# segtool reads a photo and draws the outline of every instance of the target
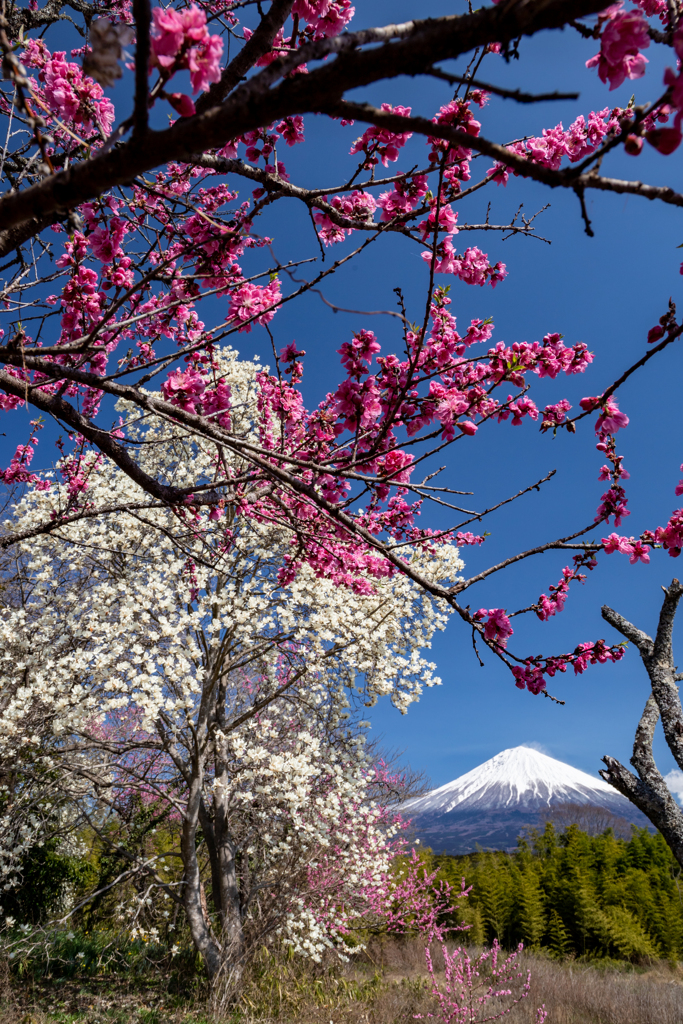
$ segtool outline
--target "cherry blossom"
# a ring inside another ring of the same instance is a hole
[[[161,69],[164,76],[168,77],[178,70],[186,68],[190,71],[190,78],[193,91],[206,90],[211,83],[219,80],[221,71],[220,60],[223,50],[223,43],[220,36],[208,34],[205,11],[193,3],[185,10],[177,11],[172,8],[156,8],[152,10],[153,25],[151,39],[153,63]]]
[[[350,150],[350,154],[362,153],[366,155],[364,166],[369,168],[381,161],[385,168],[391,162],[398,160],[400,150],[412,136],[412,132],[398,133],[377,128],[368,128],[354,143]],[[412,108],[398,105],[394,107],[387,103],[382,103],[381,110],[409,118]]]
[[[590,68],[597,67],[601,82],[610,82],[610,90],[617,88],[626,78],[637,79],[645,75],[645,66],[648,62],[640,51],[649,47],[650,40],[646,21],[638,11],[622,12],[620,2],[607,10],[603,15],[609,17],[601,36],[601,47],[599,53],[586,62],[586,67]]]

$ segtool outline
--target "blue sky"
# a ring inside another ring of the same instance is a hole
[[[597,358],[584,378],[544,383],[535,396],[540,403],[598,393],[645,350],[645,335],[672,298],[681,298],[680,255],[675,248],[683,242],[683,222],[678,209],[596,192],[587,198],[596,238],[586,237],[575,196],[516,179],[506,188],[488,188],[460,206],[460,222],[483,220],[487,202],[492,202],[492,221],[506,223],[522,201],[527,215],[551,203],[537,223],[552,245],[520,238],[504,242],[497,236],[459,236],[460,247],[475,244],[508,264],[509,279],[494,291],[453,284],[453,310],[465,326],[472,316],[494,315],[497,341],[537,340],[550,331],[560,331],[568,342],[585,341]],[[595,774],[605,753],[629,762],[635,727],[647,694],[646,676],[633,649],[620,665],[595,667],[579,678],[569,674],[554,681],[550,689],[567,702],[564,707],[516,689],[507,671],[491,656],[478,668],[467,633],[455,622],[435,641],[432,654],[443,682],[402,717],[384,699],[370,714],[374,731],[441,785],[509,746],[533,740],[550,754]],[[592,519],[603,487],[596,479],[601,460],[587,422],[577,436],[542,436],[530,422],[519,428],[493,426],[447,454],[449,484],[474,491],[474,508],[505,497],[556,467],[558,473],[540,495],[532,494],[487,521],[493,535],[482,548],[464,550],[469,573]],[[482,80],[536,91],[581,90],[580,100],[525,106],[494,98],[481,114],[482,133],[498,142],[529,134],[616,103],[626,105],[634,90],[638,102],[656,97],[666,61],[651,46],[648,78],[609,92],[584,65],[597,46],[567,31],[521,41],[519,62],[488,56],[479,74]],[[620,401],[632,424],[618,439],[628,470],[631,517],[621,528],[629,534],[665,521],[678,502],[673,494],[683,450],[680,422],[681,351],[669,351],[621,391]],[[588,639],[619,640],[600,618],[600,605],[609,603],[647,629],[654,629],[662,586],[681,568],[665,553],[655,553],[649,566],[631,566],[625,556],[604,556],[584,588],[573,586],[564,612],[546,625],[531,617],[515,621],[514,649],[518,654],[565,651]],[[311,300],[309,318],[293,307],[282,312],[276,338],[290,340],[287,329],[307,351],[305,384],[315,399],[331,388],[333,351],[358,327],[372,327],[384,345],[397,344],[397,330],[388,318],[333,314]],[[362,309],[391,308],[393,286],[400,285],[418,309],[426,280],[417,251],[389,238],[383,246],[325,288],[327,298]],[[548,553],[471,591],[472,606],[524,607],[559,579],[564,558]],[[450,97],[445,85],[399,78],[388,85],[361,91],[362,98],[412,104],[415,113],[430,115]],[[649,148],[639,158],[615,156],[604,173],[682,187],[680,155],[665,160]],[[321,121],[313,126],[323,146],[320,161],[296,166],[303,153],[286,154],[293,181],[333,183],[344,175],[330,176],[330,155],[344,156],[337,127]],[[356,27],[410,16],[415,8],[409,3],[356,4]],[[673,758],[659,736],[656,756],[664,772],[674,767]],[[422,155],[423,140],[417,140],[398,166],[411,166]],[[458,6],[430,4],[425,13],[454,12]],[[428,512],[430,524],[446,525],[447,517]],[[307,229],[299,211],[290,211],[299,228]],[[347,128],[349,144],[362,128]]]
[[[560,331],[569,343],[585,341],[597,357],[587,376],[544,383],[535,396],[539,404],[598,393],[645,350],[645,334],[665,310],[668,297],[681,298],[678,245],[683,242],[683,220],[679,210],[628,197],[594,193],[586,198],[596,237],[585,236],[575,195],[516,180],[505,189],[485,189],[460,205],[460,221],[481,221],[491,200],[491,222],[507,223],[522,201],[527,215],[551,203],[536,224],[552,245],[522,237],[503,242],[497,235],[459,235],[461,248],[473,243],[507,264],[510,277],[494,291],[453,283],[451,309],[465,326],[471,317],[494,316],[496,341],[537,340],[549,331]],[[385,700],[369,713],[374,735],[405,752],[407,760],[428,772],[437,787],[507,747],[534,741],[552,755],[595,774],[605,753],[629,761],[634,729],[648,693],[645,674],[633,649],[619,665],[596,666],[579,678],[569,674],[554,681],[550,690],[566,701],[564,708],[516,689],[506,669],[491,657],[479,668],[467,634],[455,619],[434,644],[433,656],[444,684],[429,691],[403,717]],[[481,549],[464,550],[468,574],[592,519],[603,487],[597,479],[601,459],[586,421],[577,436],[542,437],[533,425],[483,429],[472,443],[457,444],[446,456],[449,486],[475,491],[474,507],[483,507],[558,468],[553,482],[487,521],[492,535]],[[666,58],[650,47],[648,77],[610,93],[584,65],[597,46],[569,32],[553,32],[521,43],[518,63],[489,56],[479,72],[482,80],[532,91],[581,91],[580,100],[525,107],[495,99],[481,113],[483,135],[501,142],[563,122],[566,128],[578,114],[626,103],[635,90],[638,103],[657,97]],[[619,393],[631,423],[618,440],[631,476],[628,491],[632,513],[621,529],[629,534],[663,522],[679,503],[673,493],[683,455],[680,419],[681,351],[666,353]],[[620,640],[600,617],[600,605],[611,604],[646,629],[654,629],[663,585],[682,569],[662,551],[647,565],[630,566],[624,555],[605,556],[584,587],[573,587],[564,613],[544,625],[534,618],[516,619],[516,654],[564,652],[587,639]],[[400,285],[418,309],[426,278],[417,252],[397,239],[383,239],[384,245],[324,288],[326,298],[359,309],[391,308],[393,287]],[[310,300],[310,320],[292,306],[280,315],[276,339],[290,340],[287,328],[307,352],[305,383],[312,401],[331,388],[333,351],[359,326],[372,327],[385,347],[398,344],[398,331],[389,318],[334,315]],[[559,579],[565,559],[548,553],[471,591],[472,606],[524,607]],[[320,159],[296,165],[305,151],[285,155],[294,182],[342,181],[343,152],[337,127],[321,121],[314,126],[321,143]],[[364,100],[411,104],[415,113],[430,115],[450,98],[447,85],[399,78],[390,84],[358,92]],[[680,154],[665,159],[649,147],[639,158],[617,155],[604,168],[610,175],[683,186]],[[410,3],[359,3],[356,26],[408,18],[415,9]],[[398,167],[411,166],[422,154],[423,140],[414,140]],[[675,764],[660,736],[656,752],[663,772]],[[454,13],[458,6],[430,4],[423,14]],[[286,210],[296,227],[301,236],[307,227],[299,211]],[[451,525],[447,517],[426,511],[430,524]],[[330,155],[339,153],[340,173],[330,175]],[[347,129],[349,144],[364,126]]]
[[[585,236],[575,195],[512,179],[507,188],[488,187],[459,206],[460,222],[483,220],[490,200],[492,223],[507,223],[521,202],[527,215],[550,203],[536,224],[551,245],[525,238],[460,234],[460,248],[475,244],[507,264],[509,276],[495,291],[452,282],[453,310],[462,328],[473,317],[494,317],[494,341],[535,341],[550,331],[560,331],[568,344],[584,340],[597,358],[584,378],[541,382],[533,395],[538,404],[599,393],[644,351],[647,331],[665,311],[669,296],[681,300],[680,251],[683,228],[681,211],[634,198],[596,193],[586,197],[596,237]],[[633,649],[620,664],[594,667],[578,678],[569,674],[552,682],[552,692],[566,701],[564,708],[516,689],[507,670],[490,656],[482,670],[475,660],[467,632],[454,620],[434,644],[433,657],[444,685],[431,690],[403,717],[385,700],[370,712],[373,732],[441,785],[506,747],[534,741],[552,755],[595,774],[605,753],[628,762],[634,729],[648,692],[645,674]],[[578,435],[541,436],[534,424],[493,426],[447,452],[443,483],[474,492],[474,507],[486,507],[557,468],[553,481],[487,521],[492,535],[481,549],[465,549],[468,575],[517,551],[591,522],[603,487],[596,478],[602,461],[588,422],[582,422]],[[597,46],[569,32],[554,32],[520,43],[520,62],[488,57],[479,73],[483,80],[533,91],[580,90],[580,100],[523,107],[494,98],[481,115],[484,136],[502,142],[563,122],[566,128],[579,113],[627,102],[633,91],[639,103],[659,95],[665,58],[650,47],[648,77],[610,93],[584,65]],[[664,524],[679,502],[673,491],[683,454],[680,420],[681,348],[668,350],[621,390],[619,400],[632,422],[617,438],[631,477],[627,486],[632,514],[620,530],[629,534]],[[604,556],[584,587],[573,586],[564,613],[547,623],[517,618],[513,646],[516,654],[561,653],[588,639],[619,640],[600,617],[600,605],[609,603],[646,630],[654,629],[663,586],[683,567],[660,551],[648,566],[631,566],[623,555]],[[374,329],[385,351],[397,349],[401,339],[394,319],[331,312],[315,295],[284,307],[271,324],[278,349],[293,339],[307,351],[304,390],[309,405],[337,386],[342,371],[335,350],[361,326]],[[385,237],[371,251],[323,286],[328,299],[360,310],[394,308],[393,287],[402,286],[414,318],[423,307],[427,271],[417,248],[405,239]],[[279,155],[296,184],[329,186],[342,182],[351,163],[347,150],[365,126],[342,128],[322,118],[306,118],[306,145]],[[468,598],[474,607],[522,607],[559,579],[565,559],[550,552],[477,588]],[[309,219],[294,201],[277,205],[267,226],[280,261],[318,255]],[[446,84],[398,78],[384,86],[358,91],[358,98],[412,105],[414,112],[429,116],[451,97]],[[617,154],[602,169],[609,174],[683,188],[680,151],[665,159],[648,147],[638,159]],[[357,2],[354,28],[406,19],[416,12],[414,2]],[[260,330],[237,340],[242,354],[272,362],[268,337]],[[4,465],[25,431],[24,420],[5,418]],[[411,140],[396,168],[400,170],[424,159],[424,140]],[[419,4],[421,16],[458,12],[465,5]],[[664,773],[675,765],[660,736],[656,753]],[[426,512],[422,523],[444,528],[453,521],[438,512]],[[263,251],[245,269],[267,265]],[[476,160],[477,177],[489,162]],[[217,320],[226,313],[214,304]]]

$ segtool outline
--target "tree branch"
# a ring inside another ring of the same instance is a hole
[[[136,29],[135,78],[135,93],[133,123],[133,136],[137,139],[146,133],[148,126],[148,71],[150,47],[150,35],[151,13],[149,0],[133,0],[133,13]]]
[[[683,206],[683,195],[666,186],[651,186],[641,182],[601,177],[593,170],[583,173],[577,168],[567,167],[560,170],[553,170],[531,160],[513,153],[504,146],[490,141],[481,136],[475,137],[443,125],[436,124],[426,118],[406,117],[380,110],[368,104],[340,101],[332,105],[320,105],[321,112],[362,121],[395,131],[410,131],[446,140],[479,152],[508,167],[520,176],[533,179],[552,188],[561,187],[581,191],[590,188],[622,194],[631,194],[677,206]]]
[[[653,641],[651,637],[636,627],[623,617],[608,606],[604,605],[601,609],[601,613],[602,617],[628,640],[634,644],[641,652],[649,656],[652,652],[653,646]]]
[[[65,211],[93,198],[113,187],[130,183],[137,175],[173,160],[190,161],[194,152],[222,146],[229,140],[288,115],[331,109],[347,90],[406,74],[422,74],[436,61],[452,58],[493,41],[506,41],[566,24],[568,20],[598,12],[604,0],[509,0],[502,4],[467,15],[417,21],[383,30],[338,36],[301,47],[294,60],[279,59],[233,92],[226,102],[191,118],[181,118],[165,131],[148,131],[143,140],[132,140],[51,176],[23,191],[11,193],[0,201],[0,223],[5,231],[34,218],[61,217]],[[314,69],[309,74],[290,76],[272,89],[273,81],[301,62],[327,53],[337,53],[335,60]],[[365,51],[356,48],[381,36],[399,39]],[[406,131],[408,119],[401,119],[400,130]],[[464,134],[468,146],[476,141]],[[520,161],[531,169],[536,166],[527,161]]]
[[[269,11],[262,19],[251,37],[224,70],[220,80],[201,96],[196,105],[196,111],[200,114],[222,103],[225,98],[254,65],[258,59],[271,50],[274,39],[288,18],[293,4],[293,0],[273,0]]]

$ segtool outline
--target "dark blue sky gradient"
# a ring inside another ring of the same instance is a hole
[[[680,265],[683,222],[678,208],[597,192],[586,195],[596,237],[586,237],[575,194],[512,178],[507,188],[489,186],[457,206],[461,223],[483,221],[490,200],[492,223],[507,223],[522,202],[527,216],[550,202],[551,206],[535,223],[551,245],[520,236],[504,242],[498,234],[461,233],[454,241],[460,250],[475,244],[508,266],[509,276],[494,292],[451,281],[452,309],[463,332],[472,317],[494,317],[494,342],[534,341],[551,331],[560,331],[568,344],[584,340],[596,357],[586,376],[536,382],[532,394],[539,407],[567,396],[575,405],[585,394],[598,394],[645,350],[646,333],[665,310],[669,297],[681,299]],[[529,740],[541,744],[552,755],[595,773],[603,753],[628,761],[635,726],[648,692],[645,674],[633,649],[619,665],[595,666],[579,677],[568,674],[552,680],[551,691],[566,702],[564,708],[516,689],[507,669],[489,654],[479,668],[467,632],[455,618],[432,649],[444,685],[430,691],[403,717],[385,699],[369,712],[373,730],[441,785],[503,749]],[[473,438],[456,443],[434,466],[448,463],[440,483],[475,492],[470,507],[483,509],[557,468],[553,481],[489,518],[485,527],[493,533],[482,548],[463,550],[468,575],[525,548],[591,523],[604,485],[596,480],[601,463],[590,423],[582,421],[577,435],[541,436],[536,425],[489,424]],[[656,99],[670,55],[651,46],[647,78],[610,92],[583,64],[598,48],[572,32],[552,32],[521,41],[519,62],[488,56],[479,73],[482,80],[531,91],[580,90],[580,100],[523,107],[494,97],[480,115],[485,137],[503,143],[608,106]],[[682,349],[670,348],[620,390],[619,402],[632,421],[617,439],[631,477],[626,486],[632,515],[619,530],[628,534],[664,524],[679,502],[673,491],[683,454],[680,419]],[[566,652],[588,639],[619,640],[600,617],[600,605],[607,602],[649,631],[655,626],[663,585],[683,567],[659,551],[648,566],[630,566],[625,555],[604,556],[584,587],[573,584],[565,612],[545,624],[530,616],[516,618],[511,648],[518,655]],[[271,324],[278,349],[294,339],[306,350],[304,390],[309,407],[337,386],[342,374],[336,349],[361,326],[375,330],[384,352],[400,350],[399,322],[390,317],[334,313],[314,294],[285,306]],[[405,238],[386,236],[321,287],[328,300],[361,310],[395,309],[394,286],[404,290],[411,319],[422,319],[428,275],[418,247]],[[306,117],[306,144],[280,153],[293,182],[306,186],[341,185],[354,163],[347,150],[366,125],[344,128],[322,117]],[[568,559],[552,552],[520,564],[467,594],[473,607],[525,607],[558,580]],[[278,203],[259,227],[272,236],[279,261],[320,255],[306,210],[293,200]],[[446,83],[399,78],[384,85],[357,91],[356,98],[411,105],[414,113],[430,116],[452,96]],[[606,159],[602,173],[683,188],[680,151],[665,159],[648,147],[638,159],[619,153]],[[416,13],[415,3],[359,2],[353,28],[407,19]],[[261,328],[231,340],[244,355],[272,363],[268,337]],[[425,163],[425,141],[413,138],[390,172]],[[440,528],[453,525],[452,513],[425,508],[421,524]],[[5,461],[26,425],[23,417],[6,422]],[[202,317],[209,326],[225,318],[225,299],[202,306]],[[462,5],[431,3],[417,6],[420,16],[457,13]],[[269,254],[262,250],[241,261],[246,274],[268,266]],[[660,737],[656,750],[663,772],[675,765]],[[473,181],[482,176],[491,161],[481,157],[473,162]],[[327,249],[328,262],[358,241]],[[130,85],[124,81],[118,94],[125,96]]]

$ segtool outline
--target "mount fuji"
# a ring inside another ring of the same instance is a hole
[[[517,746],[503,751],[471,771],[426,795],[407,802],[401,809],[403,815],[411,819],[413,834],[437,853],[461,854],[474,851],[478,847],[493,849],[509,849],[515,846],[517,836],[525,826],[542,827],[543,818],[567,804],[605,811],[606,828],[612,815],[643,827],[649,824],[643,815],[624,797],[602,780],[527,746]]]

